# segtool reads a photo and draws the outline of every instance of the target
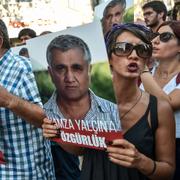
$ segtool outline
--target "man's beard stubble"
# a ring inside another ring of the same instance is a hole
[[[159,24],[158,17],[158,13],[151,23],[147,25],[148,27],[153,28],[158,26]]]

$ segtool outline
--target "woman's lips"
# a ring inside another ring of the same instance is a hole
[[[131,72],[137,72],[139,68],[138,67],[137,63],[130,63],[128,66],[128,71]]]

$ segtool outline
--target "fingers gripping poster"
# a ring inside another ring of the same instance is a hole
[[[122,138],[122,133],[118,130],[117,130],[115,125],[113,121],[109,121],[107,122],[102,119],[94,120],[88,122],[85,120],[76,120],[66,119],[62,119],[60,120],[56,120],[54,121],[56,126],[59,130],[59,134],[58,137],[52,139],[55,141],[59,143],[65,143],[74,144],[78,146],[96,149],[106,149],[108,144],[110,144],[114,139],[118,139]]]

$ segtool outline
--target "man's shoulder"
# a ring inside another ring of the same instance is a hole
[[[10,60],[11,58],[12,66],[13,66],[17,68],[18,69],[22,69],[24,71],[32,71],[32,67],[31,64],[30,59],[29,59],[25,57],[14,54],[11,50],[7,53],[9,54],[8,57]]]
[[[52,105],[51,97],[43,106],[45,110],[46,109],[52,108],[51,104]]]
[[[101,103],[109,105],[115,106],[115,103],[112,102],[99,96],[95,95],[96,100],[100,102]]]
[[[114,103],[108,100],[103,98],[96,95],[94,95],[95,99],[100,107],[105,111],[117,111],[117,105]]]
[[[55,102],[56,104],[55,98],[56,100],[56,94],[54,91],[51,97],[50,97],[48,101],[43,105],[45,106],[43,106],[45,110],[48,110],[53,109]]]
[[[14,55],[14,58],[17,60],[15,61],[19,63],[17,64],[21,67],[20,68],[24,69],[24,71],[32,71],[32,66],[30,60],[29,58],[28,60],[28,58],[17,55]]]

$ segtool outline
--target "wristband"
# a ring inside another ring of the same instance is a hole
[[[142,74],[147,72],[151,72],[148,70],[144,70],[140,73]]]
[[[152,171],[148,174],[147,175],[147,176],[151,176],[155,173],[156,169],[156,163],[157,162],[153,161],[153,167]]]

